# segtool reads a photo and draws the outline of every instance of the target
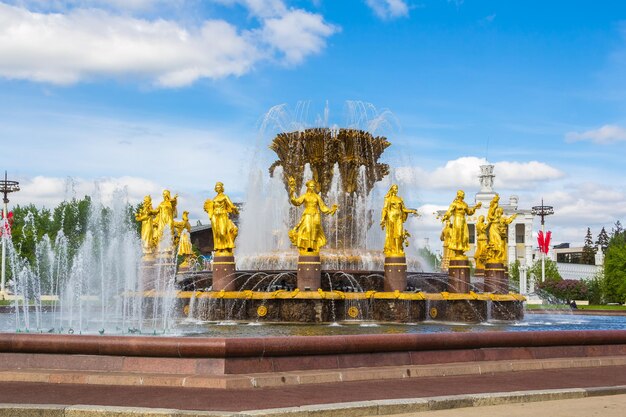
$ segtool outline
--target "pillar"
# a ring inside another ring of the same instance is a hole
[[[402,257],[385,257],[384,270],[384,292],[405,291],[407,287],[407,270],[406,259],[403,255]]]
[[[300,291],[308,290],[315,291],[321,287],[321,261],[319,255],[299,255],[298,261],[297,280],[297,286]]]

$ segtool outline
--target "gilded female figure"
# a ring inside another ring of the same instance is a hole
[[[485,221],[485,217],[482,215],[478,217],[478,221],[476,224],[476,231],[477,239],[476,250],[474,256],[476,267],[476,269],[485,269],[485,262],[488,257],[488,240],[487,229],[488,225]]]
[[[182,221],[174,221],[174,227],[176,231],[178,238],[178,248],[177,255],[185,257],[180,266],[182,268],[187,268],[189,265],[189,259],[193,254],[193,250],[191,241],[190,237],[191,227],[188,216],[189,212],[184,210],[182,217]]]
[[[473,207],[469,207],[464,200],[465,193],[461,190],[459,190],[455,199],[451,204],[441,220],[446,221],[452,218],[452,228],[450,240],[448,248],[452,255],[450,259],[466,259],[464,255],[469,249],[469,231],[465,216],[468,215],[473,215],[477,209],[482,206],[480,202]]]
[[[153,225],[154,217],[159,211],[153,209],[151,197],[148,195],[144,197],[143,205],[139,209],[135,217],[136,221],[141,222],[141,231],[142,249],[145,256],[152,254],[155,246],[154,237],[154,229]]]
[[[230,214],[239,214],[238,208],[232,202],[228,196],[224,192],[224,187],[222,182],[217,182],[215,186],[215,192],[218,194],[212,199],[207,199],[204,204],[204,210],[208,213],[211,223],[213,234],[215,255],[232,255],[235,244],[235,240],[238,234],[238,228],[229,217]]]
[[[169,190],[163,190],[163,200],[156,209],[156,217],[154,218],[155,236],[154,235],[155,242],[155,246],[159,246],[160,243],[164,236],[165,231],[168,230],[170,240],[174,237],[174,219],[177,215],[177,201],[178,195],[173,196],[172,198]],[[168,247],[172,244],[168,242]]]
[[[416,210],[406,208],[402,198],[397,195],[398,190],[398,186],[394,184],[390,188],[385,197],[380,224],[382,229],[386,231],[384,250],[385,255],[391,257],[399,257],[404,256],[403,246],[408,235],[403,226],[404,222],[407,220],[408,214],[417,214]]]
[[[292,244],[298,247],[300,254],[305,255],[317,255],[321,247],[325,246],[326,242],[326,238],[322,228],[320,212],[327,215],[334,215],[338,208],[336,203],[330,208],[327,207],[320,196],[316,192],[316,183],[312,180],[307,181],[306,185],[307,191],[299,197],[296,197],[295,190],[295,179],[289,177],[289,187],[290,201],[293,205],[298,206],[304,204],[305,208],[300,220],[298,224],[288,233]]]
[[[447,270],[449,265],[450,255],[449,245],[452,234],[452,223],[449,219],[443,222],[444,226],[443,227],[440,235],[440,239],[442,242],[443,249],[443,253],[441,263],[441,270]]]
[[[489,241],[490,259],[494,262],[506,264],[507,262],[508,225],[516,218],[517,214],[507,217],[503,216],[503,209],[499,206],[495,212],[494,219],[490,226],[489,235]]]
[[[192,246],[190,238],[191,226],[188,216],[189,212],[184,210],[181,221],[175,221],[174,225],[177,235],[179,239],[178,250],[178,256],[184,256],[193,254]]]

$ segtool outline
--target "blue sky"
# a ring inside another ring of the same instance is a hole
[[[472,195],[480,188],[476,176],[484,157],[496,165],[496,186],[506,200],[510,194],[519,195],[522,208],[534,205],[543,197],[558,213],[549,220],[556,241],[582,242],[588,225],[596,236],[601,227],[626,219],[626,185],[624,163],[626,152],[626,3],[611,1],[343,0],[174,0],[84,0],[20,0],[0,2],[0,166],[24,185],[11,202],[53,205],[66,195],[88,193],[96,179],[105,195],[118,185],[128,185],[130,200],[137,201],[147,192],[156,198],[164,186],[176,191],[195,217],[202,218],[201,201],[212,193],[212,184],[221,179],[235,199],[245,199],[248,166],[256,151],[271,163],[271,154],[265,149],[272,135],[258,132],[264,116],[273,106],[284,104],[293,113],[306,108],[306,115],[292,115],[291,120],[312,125],[319,119],[330,125],[345,125],[355,113],[349,111],[348,100],[372,104],[379,112],[390,111],[389,126],[381,130],[394,145],[385,154],[386,162],[399,169],[396,175],[409,202],[427,214],[450,203],[457,187]],[[438,235],[438,222],[425,217],[421,220],[425,238]]]

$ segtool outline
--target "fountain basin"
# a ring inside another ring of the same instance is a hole
[[[196,337],[192,338],[132,336],[94,336],[31,334],[3,334],[0,343],[0,366],[2,378],[26,381],[36,377],[38,382],[107,384],[112,385],[159,385],[216,388],[246,387],[253,388],[266,379],[276,385],[282,385],[321,382],[306,372],[323,373],[334,381],[381,378],[381,371],[388,378],[420,377],[429,364],[443,372],[452,368],[461,373],[508,372],[515,370],[585,366],[611,366],[626,363],[626,330],[599,331],[442,333],[430,334],[397,334],[224,338]]]

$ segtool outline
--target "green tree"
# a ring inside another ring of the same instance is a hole
[[[422,247],[418,249],[418,253],[427,263],[430,270],[435,270],[439,264],[440,262],[436,254],[435,254],[427,247]]]
[[[581,262],[582,264],[591,265],[595,265],[595,260],[596,248],[594,247],[593,240],[590,228],[588,227],[582,251]]]
[[[604,303],[604,274],[602,270],[589,280],[585,280],[588,290],[587,298],[590,304],[594,304],[598,305]]]
[[[601,232],[600,232],[596,241],[596,246],[599,247],[603,254],[605,254],[609,244],[609,237],[604,227],[602,227]]]
[[[622,303],[626,302],[626,235],[621,231],[611,236],[604,261],[604,289],[603,293],[607,302],[613,302]]]
[[[550,259],[545,258],[545,281],[558,281],[563,280],[558,270],[556,262]],[[529,275],[534,279],[536,283],[540,283],[542,272],[541,261],[540,259],[531,266],[529,271]]]
[[[521,264],[519,260],[514,261],[516,262],[510,263],[509,268],[509,278],[510,286],[517,288],[519,288],[520,276],[520,270]]]

